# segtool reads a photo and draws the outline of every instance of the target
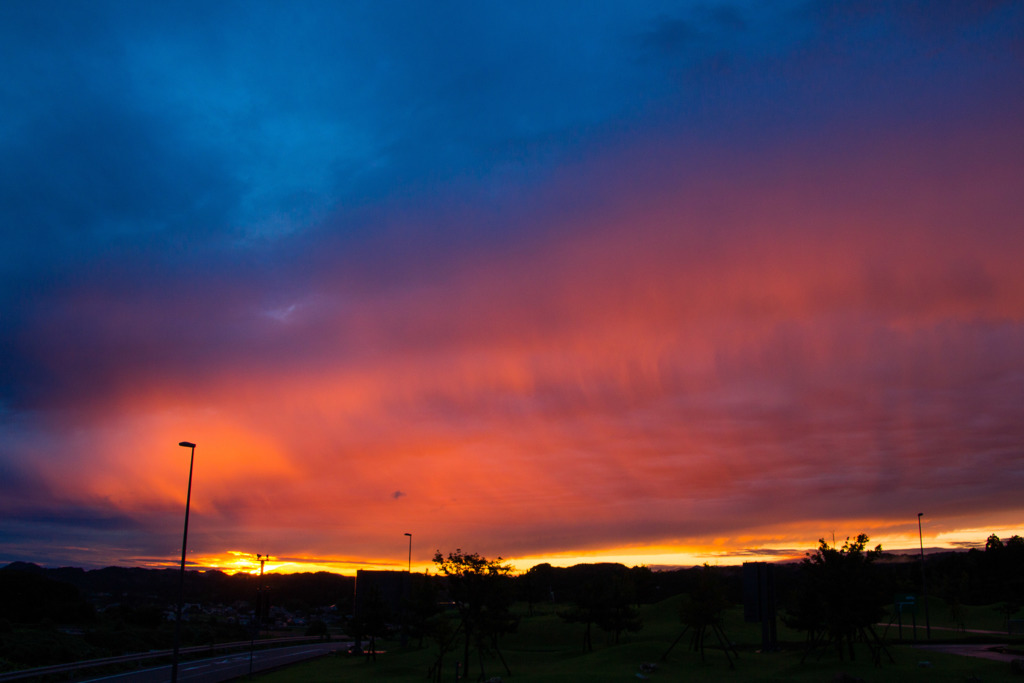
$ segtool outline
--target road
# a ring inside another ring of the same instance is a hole
[[[939,652],[1006,662],[1010,662],[1016,659],[1022,659],[1021,655],[1006,651],[1007,645],[989,644],[924,644],[913,646],[918,650]]]
[[[248,675],[250,671],[250,652],[237,652],[216,657],[179,663],[178,674],[178,683],[220,683]],[[351,644],[346,641],[314,643],[255,651],[252,655],[252,671],[263,671],[326,655],[334,651],[347,649]],[[168,683],[171,679],[171,665],[167,665],[148,669],[83,680],[79,683]]]

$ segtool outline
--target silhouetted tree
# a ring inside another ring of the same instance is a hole
[[[721,625],[722,614],[729,604],[724,588],[720,579],[715,575],[712,567],[704,565],[699,572],[696,587],[680,604],[680,618],[684,624],[696,629]]]
[[[662,656],[663,661],[679,641],[686,633],[692,630],[691,650],[700,651],[702,662],[704,658],[706,637],[709,629],[716,636],[732,668],[733,664],[732,655],[736,653],[722,628],[722,613],[730,604],[723,581],[714,568],[706,564],[699,571],[693,590],[681,600],[679,615],[686,628]]]
[[[533,616],[535,603],[542,602],[552,602],[554,593],[554,568],[548,563],[542,563],[532,567],[524,574],[517,579],[520,589],[521,597],[527,602],[529,614]]]
[[[648,566],[640,565],[629,568],[629,575],[632,583],[637,606],[641,603],[649,603],[658,600],[655,573]]]
[[[484,675],[484,653],[493,652],[501,661],[510,676],[510,671],[499,648],[499,639],[501,635],[515,629],[517,622],[510,614],[511,595],[510,574],[513,566],[502,563],[502,559],[490,560],[476,553],[466,553],[459,549],[444,556],[437,550],[434,560],[440,574],[446,577],[449,593],[461,618],[460,626],[464,635],[463,671],[468,669],[471,648],[475,646],[478,652],[482,679]]]
[[[425,633],[438,645],[438,656],[428,672],[428,678],[437,683],[441,683],[442,679],[443,665],[446,654],[454,649],[456,644],[457,629],[446,612],[438,612],[429,618],[425,624]]]
[[[636,599],[630,571],[624,565],[603,563],[574,566],[569,570],[577,576],[576,588],[571,595],[571,606],[559,612],[559,616],[568,623],[584,623],[583,644],[584,651],[592,651],[592,626],[596,625],[610,634],[614,643],[618,643],[623,631],[639,631],[642,627],[642,621],[638,611],[634,606]]]
[[[626,631],[635,632],[641,630],[643,626],[642,618],[635,606],[637,600],[633,576],[628,570],[624,572],[619,571],[611,573],[601,590],[602,606],[598,613],[597,623],[600,628],[611,635],[613,644],[618,644],[622,633]]]
[[[808,643],[813,646],[823,641],[834,643],[841,660],[844,655],[844,645],[852,661],[855,656],[853,644],[861,636],[869,645],[876,660],[878,656],[875,646],[881,647],[881,642],[874,633],[873,626],[883,616],[885,599],[871,575],[870,566],[882,553],[880,544],[872,550],[865,550],[869,539],[866,534],[861,534],[853,541],[846,539],[841,549],[830,546],[824,539],[820,539],[818,549],[805,557],[801,564],[802,581],[799,598],[785,619],[788,626],[808,631]]]
[[[592,639],[592,627],[596,620],[599,607],[597,596],[584,590],[577,598],[570,607],[560,610],[557,615],[568,623],[580,623],[584,625],[582,648],[585,653],[593,650]]]
[[[1024,603],[1024,538],[1018,535],[1014,535],[1004,543],[994,534],[988,538],[984,555],[984,563],[990,581],[992,597],[1002,602],[999,609],[1005,615],[1007,628],[1011,618],[1019,611]]]

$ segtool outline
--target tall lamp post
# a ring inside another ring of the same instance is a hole
[[[922,519],[923,513],[918,512],[919,537],[921,560],[922,588],[925,609],[926,625],[926,637],[930,640],[930,626],[929,605],[925,574],[925,559],[923,546]]]
[[[171,678],[172,683],[177,683],[181,624],[183,603],[185,568],[191,487],[194,459],[194,452],[196,444],[182,440],[179,446],[191,449],[189,475],[186,502],[184,527],[180,567],[178,603],[176,609],[175,631]]]
[[[408,557],[407,574],[406,578],[403,582],[403,597],[407,603],[411,594],[411,562],[412,534],[408,532],[403,533],[408,539]],[[409,612],[408,608],[404,608],[402,612],[402,617],[403,621],[402,626],[401,642],[403,646],[407,643],[408,633]]]

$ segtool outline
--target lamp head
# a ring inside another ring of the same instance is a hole
[[[179,446],[189,448],[195,448],[196,444],[190,442],[184,441],[180,442],[179,441]]]
[[[412,534],[407,532],[403,534],[411,538],[412,536]]]

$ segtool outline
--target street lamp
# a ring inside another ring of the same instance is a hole
[[[411,591],[411,563],[412,533],[406,532],[403,534],[409,539],[408,544],[408,555],[407,576],[403,587],[404,598],[408,601]],[[403,646],[406,644],[408,636],[408,626],[409,614],[408,609],[403,609],[402,613],[403,617],[401,642]]]
[[[930,622],[928,596],[925,577],[925,559],[923,546],[922,523],[921,519],[924,513],[918,512],[919,537],[921,560],[922,590],[925,608],[926,626],[926,637],[930,640]]]
[[[189,475],[186,502],[180,569],[178,602],[176,610],[175,633],[171,677],[172,683],[177,683],[180,636],[184,589],[184,585],[187,539],[190,500],[195,444],[187,441],[181,441],[179,446],[191,449]]]

